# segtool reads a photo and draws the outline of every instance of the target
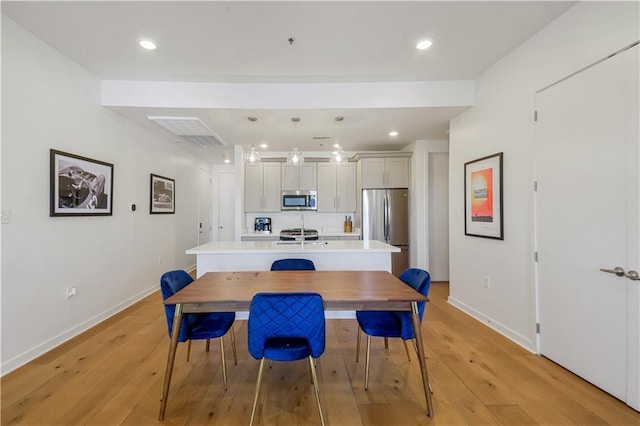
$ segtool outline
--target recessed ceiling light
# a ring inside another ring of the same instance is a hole
[[[142,38],[138,39],[138,44],[143,48],[148,50],[152,50],[156,49],[156,43],[152,40],[148,38]]]
[[[264,149],[268,148],[268,144],[264,143],[262,143],[261,145],[260,143],[260,147],[263,149]]]
[[[228,164],[229,163],[231,162],[230,159],[225,159],[224,162]]]
[[[391,131],[390,133],[389,131],[389,136],[393,137],[398,136],[399,133],[396,131]]]
[[[423,39],[417,43],[416,48],[420,50],[424,50],[429,48],[432,46],[433,42],[433,40],[431,39]]]

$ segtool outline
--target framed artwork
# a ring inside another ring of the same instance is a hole
[[[50,154],[50,216],[112,216],[113,186],[113,164],[51,149]]]
[[[464,164],[465,181],[465,235],[504,240],[503,219],[503,152],[495,154],[468,162]]]
[[[150,193],[150,214],[171,214],[175,213],[175,183],[174,179],[151,174]]]

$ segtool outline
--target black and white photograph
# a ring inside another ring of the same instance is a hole
[[[101,216],[112,215],[113,187],[113,164],[51,149],[50,154],[50,216]]]
[[[169,178],[153,174],[151,174],[151,191],[150,214],[171,214],[175,213],[175,183],[174,179]]]

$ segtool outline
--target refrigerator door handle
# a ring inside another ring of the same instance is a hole
[[[389,243],[389,204],[388,199],[385,195],[384,200],[384,233],[385,243]]]

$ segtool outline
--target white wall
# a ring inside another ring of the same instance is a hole
[[[533,260],[533,166],[534,126],[533,117],[535,92],[540,89],[636,41],[639,35],[639,2],[581,2],[489,69],[478,82],[476,105],[451,121],[450,144],[450,253],[451,270],[450,301],[529,349],[535,352],[535,318]],[[463,173],[464,163],[497,152],[504,152],[504,241],[464,236]],[[490,287],[486,290],[482,284],[483,277],[490,277]]]
[[[11,223],[2,225],[2,374],[10,371],[129,305],[158,288],[160,275],[166,270],[192,267],[195,261],[183,251],[197,244],[198,160],[100,105],[100,81],[2,15],[2,210],[11,210]],[[114,164],[113,215],[105,217],[49,217],[49,151],[50,147]],[[176,215],[149,215],[150,172],[176,179]],[[65,290],[71,286],[78,287],[78,296],[66,301]],[[137,211],[132,212],[129,206],[137,204]],[[158,295],[158,310],[163,309]]]

